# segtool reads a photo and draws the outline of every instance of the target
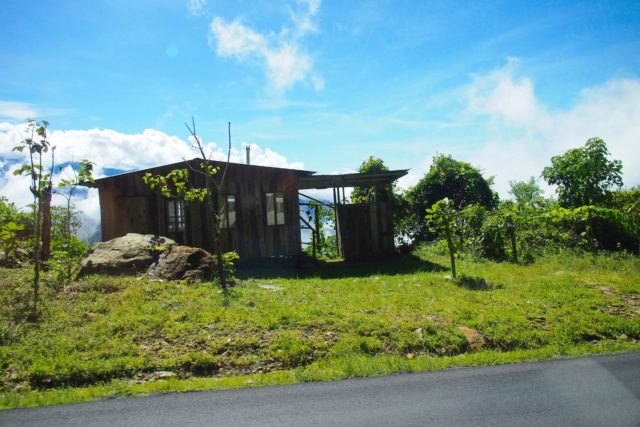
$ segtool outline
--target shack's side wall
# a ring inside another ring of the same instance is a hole
[[[269,168],[250,167],[241,165],[230,165],[225,181],[225,189],[222,195],[234,195],[236,199],[236,226],[222,231],[223,251],[236,250],[242,259],[283,255],[296,255],[301,251],[299,221],[298,190],[298,173],[292,171]],[[186,210],[186,231],[178,234],[167,233],[165,201],[158,191],[151,191],[142,180],[143,172],[135,172],[109,178],[98,182],[100,197],[102,229],[102,240],[108,240],[130,232],[165,235],[183,244],[214,250],[212,223],[204,203],[194,202],[188,204]],[[266,224],[266,192],[282,192],[284,196],[285,210],[285,224],[272,226]],[[169,172],[170,168],[159,167],[151,173],[165,174]]]
[[[337,206],[338,239],[341,244],[342,256],[348,260],[353,260],[374,257],[388,256],[394,253],[392,209],[389,203],[372,203],[370,204],[341,204]]]

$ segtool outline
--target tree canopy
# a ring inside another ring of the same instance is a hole
[[[375,201],[376,191],[376,187],[363,187],[355,186],[351,195],[351,203],[370,203]],[[370,156],[367,160],[362,163],[358,169],[358,173],[367,173],[384,172],[389,171],[389,168],[385,165],[383,160],[374,156]],[[384,192],[388,194],[393,190],[392,184],[387,185]]]
[[[514,196],[517,204],[522,206],[533,205],[535,201],[541,199],[544,192],[538,185],[534,177],[530,177],[530,179],[526,181],[509,181],[510,187],[509,193]]]
[[[610,160],[606,144],[601,138],[590,138],[583,147],[571,149],[564,154],[552,157],[550,166],[545,167],[542,173],[543,178],[551,185],[556,185],[559,202],[562,206],[568,208],[589,205],[602,205],[611,199],[611,189],[615,187],[619,189],[622,185],[622,163],[618,160]]]
[[[440,200],[448,198],[452,209],[461,210],[470,205],[477,204],[492,209],[496,207],[498,200],[498,196],[491,188],[494,178],[485,178],[479,169],[466,162],[455,160],[450,156],[438,155],[433,158],[432,164],[423,178],[412,188],[405,193],[403,198],[406,202],[407,211],[403,213],[403,219],[397,223],[403,228],[402,232],[423,241],[428,235],[428,230],[423,220],[426,210]]]

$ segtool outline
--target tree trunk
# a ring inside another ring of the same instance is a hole
[[[593,233],[593,219],[591,210],[591,206],[587,206],[587,235],[589,246],[589,248],[592,254],[595,254],[595,245]]]
[[[518,262],[518,255],[517,248],[516,235],[514,230],[510,230],[509,236],[510,238],[512,253],[513,261],[516,265]]]
[[[42,226],[41,239],[42,243],[40,260],[45,261],[51,257],[51,230],[52,226],[51,209],[51,200],[52,196],[51,187],[47,187],[43,192],[42,215]]]
[[[448,245],[450,257],[452,276],[455,280],[456,276],[455,255],[455,249],[452,238],[450,229],[447,226],[446,233],[447,243]]]

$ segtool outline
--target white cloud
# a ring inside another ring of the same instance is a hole
[[[295,11],[289,7],[289,13],[295,25],[295,37],[302,37],[308,33],[317,32],[317,27],[314,19],[318,12],[321,4],[321,0],[298,0],[297,4],[303,6],[302,10]]]
[[[210,44],[216,43],[216,53],[221,56],[226,57],[235,57],[242,59],[251,54],[262,55],[264,51],[268,50],[265,38],[251,29],[245,26],[237,19],[227,24],[221,17],[217,17],[211,22],[209,40]]]
[[[187,8],[190,14],[194,16],[198,16],[202,14],[206,5],[206,0],[187,0],[186,3]]]
[[[546,110],[541,106],[536,98],[532,81],[525,77],[514,80],[513,74],[519,63],[518,59],[510,58],[504,68],[495,70],[485,75],[473,75],[473,83],[469,89],[469,108],[472,112],[489,115],[498,118],[511,125],[540,126],[549,119]]]
[[[531,176],[539,177],[544,166],[549,165],[551,157],[562,153],[571,148],[582,146],[588,138],[597,136],[604,139],[613,158],[622,160],[625,184],[629,185],[640,185],[640,83],[639,79],[612,79],[602,84],[583,89],[572,106],[564,110],[552,111],[537,98],[532,80],[526,77],[516,77],[517,60],[509,60],[506,66],[484,75],[475,75],[468,89],[468,108],[473,115],[490,118],[487,127],[494,136],[472,153],[472,162],[484,168],[488,174],[496,176],[496,188],[505,197],[507,193],[509,180],[524,180]]]
[[[95,163],[95,177],[104,177],[109,169],[136,170],[176,162],[197,157],[189,142],[150,128],[138,134],[126,134],[108,129],[53,131],[49,133],[49,140],[56,149],[56,165],[87,159]],[[26,125],[22,124],[17,125],[0,121],[0,193],[20,207],[24,207],[33,201],[29,192],[29,179],[24,176],[14,176],[12,172],[27,160],[26,153],[13,152],[12,148],[17,145],[25,136]],[[84,226],[80,233],[82,237],[89,237],[99,226],[99,203],[97,190],[90,190],[86,197],[74,201],[78,209],[82,212]],[[305,168],[302,162],[289,162],[286,157],[268,148],[263,148],[255,144],[251,144],[251,163],[255,165],[301,169]],[[214,142],[207,142],[206,150],[214,160],[226,160],[226,145],[220,146]],[[244,163],[246,143],[242,143],[242,149],[231,148],[231,162]],[[56,197],[53,202],[60,205],[63,201],[62,197]],[[69,174],[70,170],[66,168],[61,174]]]
[[[38,113],[33,106],[27,103],[22,102],[6,101],[0,101],[0,118],[23,121],[29,118],[37,117]]]
[[[270,88],[279,93],[291,88],[297,83],[309,79],[315,90],[320,92],[324,87],[324,81],[319,77],[311,74],[313,67],[313,58],[305,51],[300,41],[305,35],[317,31],[315,20],[320,4],[320,0],[299,0],[300,9],[296,11],[288,9],[294,25],[292,29],[284,27],[277,33],[270,33],[262,34],[243,24],[238,17],[229,23],[222,17],[215,17],[211,23],[209,33],[209,44],[215,48],[217,54],[222,57],[230,57],[242,62],[252,61],[264,66]]]

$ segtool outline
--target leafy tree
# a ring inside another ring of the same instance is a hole
[[[591,205],[602,205],[611,200],[611,188],[622,187],[622,163],[618,160],[610,160],[606,144],[601,138],[590,138],[583,147],[572,149],[561,155],[555,156],[551,159],[551,165],[544,168],[542,175],[547,182],[552,185],[557,185],[557,192],[561,206],[569,208]]]
[[[447,243],[450,257],[452,276],[455,280],[456,276],[456,267],[455,263],[456,247],[454,240],[454,236],[458,231],[457,213],[452,202],[446,198],[437,202],[426,210],[426,214],[425,218],[429,227],[430,231],[445,238]]]
[[[385,197],[393,192],[393,185],[389,184],[382,189],[378,189],[375,187],[360,187],[358,186],[354,187],[351,197],[352,203],[371,203],[377,201],[386,201]],[[358,169],[358,173],[364,173],[387,172],[389,169],[380,158],[370,156],[367,160],[362,163]]]
[[[453,210],[459,211],[473,204],[478,204],[488,209],[496,207],[498,200],[498,196],[491,188],[494,178],[484,178],[480,170],[468,163],[455,160],[450,156],[438,155],[433,158],[433,162],[425,176],[412,188],[403,195],[407,203],[406,210],[401,213],[402,217],[397,223],[402,227],[401,232],[416,240],[425,240],[429,237],[428,228],[423,220],[425,210],[432,207],[437,201],[447,198]]]
[[[541,199],[544,192],[538,185],[534,177],[530,177],[529,181],[509,181],[510,187],[509,193],[514,197],[518,205],[528,205],[532,206]]]
[[[41,122],[29,119],[27,127],[27,137],[20,142],[21,143],[12,150],[22,152],[26,149],[29,155],[29,163],[23,165],[13,173],[17,175],[26,175],[30,177],[30,191],[34,197],[33,210],[34,225],[33,246],[33,258],[34,266],[32,315],[36,316],[39,296],[40,272],[42,261],[42,237],[43,219],[46,201],[50,196],[54,162],[53,154],[55,149],[47,139],[48,123],[45,119]],[[50,150],[51,154],[51,172],[46,172],[44,165],[45,157]]]

